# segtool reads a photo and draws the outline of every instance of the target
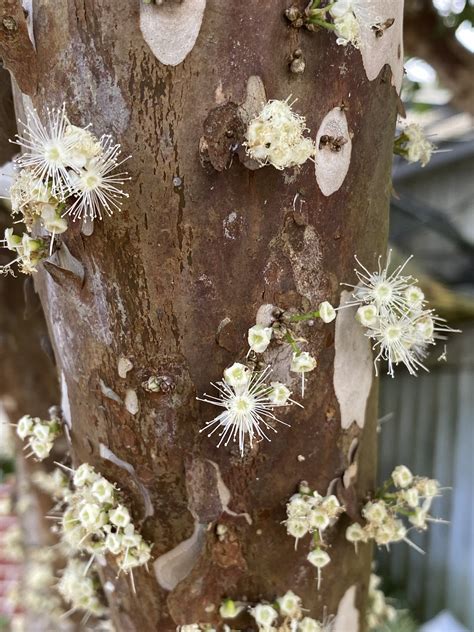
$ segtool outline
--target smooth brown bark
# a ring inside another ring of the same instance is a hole
[[[358,608],[363,612],[370,565],[369,548],[356,553],[344,539],[345,519],[330,533],[332,563],[325,569],[321,591],[316,590],[315,572],[305,560],[308,542],[296,550],[283,525],[285,504],[303,478],[322,493],[346,471],[351,440],[360,439],[356,485],[342,492],[355,513],[358,500],[374,485],[376,388],[372,389],[363,432],[355,423],[344,432],[333,385],[334,324],[302,328],[319,366],[309,377],[304,410],[292,408],[280,415],[293,426],[279,430],[270,443],[259,443],[242,460],[234,448],[219,448],[199,430],[216,411],[194,400],[222,375],[223,368],[246,355],[246,333],[262,303],[271,303],[282,308],[316,308],[322,299],[338,304],[341,281],[352,282],[354,252],[371,267],[386,245],[392,147],[397,98],[387,70],[372,82],[367,81],[358,50],[336,46],[333,34],[291,30],[283,16],[287,2],[254,0],[230,4],[208,0],[198,40],[184,62],[174,67],[161,65],[144,42],[139,27],[139,2],[72,0],[60,4],[37,0],[34,19],[39,75],[38,96],[32,100],[39,111],[65,102],[74,124],[92,123],[95,133],[112,133],[134,157],[129,162],[129,200],[121,214],[96,223],[92,236],[83,236],[78,222],[64,235],[64,243],[85,268],[84,282],[59,268],[40,271],[36,276],[63,382],[63,400],[70,404],[74,464],[86,461],[119,484],[157,558],[192,536],[195,516],[204,527],[202,546],[191,571],[170,592],[157,583],[152,570],[135,572],[136,595],[110,559],[103,575],[117,586],[109,596],[117,630],[174,630],[177,624],[215,621],[221,598],[272,599],[290,589],[301,596],[312,617],[335,612],[345,591],[356,583]],[[314,136],[328,110],[345,103],[353,145],[350,169],[341,189],[326,199],[319,190],[311,162],[298,171],[279,172],[269,166],[252,172],[235,157],[228,168],[217,171],[228,147],[220,134],[240,135],[234,112],[245,101],[248,77],[260,76],[269,98],[298,98],[295,109],[305,115]],[[198,150],[204,133],[216,135],[216,155],[209,164]],[[135,468],[136,476],[100,457],[100,443]],[[302,48],[307,66],[302,76],[288,71],[292,53]],[[110,389],[123,401],[129,388],[137,391],[139,412],[131,415]],[[167,387],[151,394],[140,386],[151,375],[160,376]],[[118,358],[129,358],[134,366],[125,379],[118,377]],[[222,480],[230,492],[229,514],[222,505]],[[225,524],[228,532],[222,541],[216,537],[216,524]],[[154,513],[145,512],[147,493]]]

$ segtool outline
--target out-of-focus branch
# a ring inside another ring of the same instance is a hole
[[[0,0],[0,55],[3,59],[4,66],[12,72],[19,87],[22,92],[30,95],[35,93],[37,82],[37,65],[36,52],[29,36],[27,24],[23,8],[20,0]]]
[[[452,101],[455,106],[464,111],[474,114],[474,55],[467,50],[456,40],[454,31],[445,27],[433,6],[432,0],[412,0],[406,3],[404,26],[404,41],[407,54],[423,59],[433,66],[445,87],[451,90],[453,96]]]

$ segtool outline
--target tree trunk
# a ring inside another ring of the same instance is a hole
[[[271,304],[283,309],[315,309],[323,299],[339,305],[341,281],[354,282],[354,253],[370,268],[386,247],[392,148],[397,99],[387,67],[369,82],[358,49],[337,45],[333,33],[292,29],[284,17],[287,0],[251,0],[230,4],[212,0],[169,1],[160,7],[142,7],[138,1],[74,0],[60,3],[36,0],[33,19],[37,56],[38,85],[31,101],[40,113],[64,101],[73,124],[91,124],[95,134],[112,133],[132,157],[128,164],[130,197],[122,213],[82,230],[79,222],[72,224],[62,240],[84,269],[85,279],[50,263],[35,276],[54,346],[62,389],[63,412],[71,428],[74,464],[88,462],[119,485],[153,549],[154,565],[135,573],[136,594],[110,560],[102,574],[116,586],[109,594],[116,629],[173,631],[179,623],[218,622],[218,607],[223,597],[272,600],[290,589],[299,595],[312,617],[336,612],[343,596],[354,585],[361,628],[371,560],[371,547],[361,547],[358,556],[344,538],[347,519],[340,520],[330,536],[332,563],[324,569],[321,591],[316,590],[315,569],[307,563],[308,541],[301,541],[297,551],[284,526],[285,504],[303,479],[323,494],[331,483],[352,516],[357,516],[358,501],[373,487],[376,455],[376,380],[367,382],[367,346],[345,316],[336,336],[334,323],[300,327],[308,349],[318,360],[318,369],[308,374],[304,409],[292,407],[279,416],[292,427],[281,427],[270,443],[259,443],[242,459],[232,446],[218,448],[200,429],[215,413],[213,407],[196,401],[231,363],[246,357],[246,334],[262,304]],[[268,98],[298,98],[294,109],[305,116],[314,136],[325,116],[335,107],[346,116],[353,143],[349,169],[340,189],[327,197],[320,191],[311,161],[298,170],[248,169],[231,150],[242,137],[242,105],[249,108],[261,79]],[[265,357],[277,375],[284,374],[298,399],[299,376],[288,372],[289,357],[285,346],[274,343]],[[301,49],[307,66],[302,74],[291,73],[289,65],[296,49]],[[163,384],[159,393],[149,393],[141,384],[153,374]],[[134,366],[123,379],[118,373],[119,358],[128,358]],[[217,524],[228,528],[223,538],[216,537]],[[163,25],[164,14],[181,16]],[[198,36],[194,46],[188,41],[193,29]],[[356,452],[358,466],[347,471]]]

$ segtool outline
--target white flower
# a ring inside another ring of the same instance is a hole
[[[382,257],[378,257],[378,270],[372,273],[355,257],[357,263],[360,269],[355,269],[359,282],[357,286],[345,284],[353,288],[353,299],[344,304],[345,308],[350,305],[374,304],[381,317],[391,314],[398,317],[406,312],[407,305],[404,291],[413,283],[412,277],[402,275],[403,270],[410,260],[411,256],[402,264],[389,273],[389,269],[391,257],[391,251],[388,252],[386,265],[382,267]]]
[[[236,602],[231,599],[226,599],[221,605],[219,609],[219,613],[222,619],[236,618],[245,608],[243,604]]]
[[[359,24],[354,14],[350,11],[341,16],[334,19],[335,33],[337,37],[336,41],[338,45],[342,45],[344,46],[350,43],[357,48],[359,47],[360,29]]]
[[[113,555],[118,555],[122,549],[122,540],[120,536],[116,533],[111,532],[107,534],[105,541],[105,546]]]
[[[73,478],[73,482],[76,487],[81,487],[92,484],[96,480],[98,476],[95,471],[93,467],[87,463],[83,463],[75,470]]]
[[[277,599],[278,604],[279,608],[281,614],[288,617],[295,618],[299,617],[301,613],[301,598],[294,593],[291,590],[286,592],[283,596]]]
[[[269,398],[272,403],[276,406],[282,406],[286,405],[291,395],[291,391],[283,384],[279,382],[271,382],[270,386],[272,389],[269,394]]]
[[[383,522],[387,516],[387,511],[386,506],[384,501],[367,502],[362,510],[362,514],[367,521],[379,524]]]
[[[354,0],[336,0],[331,6],[329,12],[333,18],[339,18],[343,17],[348,13],[353,11]]]
[[[259,604],[249,610],[251,615],[255,620],[258,625],[264,627],[264,629],[270,627],[277,618],[278,614],[276,610],[270,605],[263,604]]]
[[[70,215],[75,219],[82,218],[93,220],[97,218],[102,219],[103,212],[110,216],[117,210],[120,211],[122,203],[121,198],[129,196],[121,188],[127,178],[127,172],[114,173],[115,169],[123,163],[126,159],[119,161],[120,145],[114,144],[109,136],[105,136],[101,139],[102,147],[102,153],[88,161],[84,167],[76,173],[72,171],[69,175],[72,187],[72,193],[76,199],[72,205],[64,213]]]
[[[224,370],[224,379],[227,384],[232,387],[236,389],[241,388],[246,388],[249,382],[251,376],[251,372],[249,368],[242,364],[238,363],[234,363],[232,366]]]
[[[330,519],[326,511],[317,508],[310,511],[309,517],[309,523],[312,529],[322,531],[328,527],[330,523]]]
[[[333,321],[336,317],[336,312],[332,305],[329,302],[325,301],[319,305],[319,313],[320,317],[325,323],[329,323]]]
[[[55,206],[48,204],[43,204],[41,211],[41,217],[43,225],[46,231],[55,234],[62,234],[67,230],[68,226],[67,221],[63,218],[57,210]]]
[[[378,311],[376,305],[372,304],[367,305],[362,305],[357,309],[356,318],[363,326],[371,328],[377,324],[378,320]]]
[[[16,431],[17,435],[23,440],[32,433],[34,425],[34,419],[29,415],[25,415],[19,420],[17,424]]]
[[[423,478],[418,481],[417,485],[419,493],[424,497],[428,498],[432,498],[438,495],[439,489],[439,482],[433,479]]]
[[[304,374],[313,370],[317,366],[317,362],[315,358],[311,356],[308,352],[293,352],[290,368],[291,371],[303,374],[302,375],[302,397],[304,397],[304,386],[305,388]]]
[[[247,373],[248,369],[242,365],[235,365],[224,373],[224,380],[212,385],[219,391],[219,396],[204,394],[204,398],[197,398],[201,401],[209,403],[225,409],[224,411],[208,422],[200,432],[212,429],[208,434],[209,438],[218,430],[219,438],[218,447],[223,444],[227,446],[230,441],[238,440],[241,457],[243,456],[245,443],[248,438],[251,448],[255,438],[269,440],[266,431],[270,430],[276,433],[276,429],[267,422],[272,421],[288,425],[276,418],[272,411],[275,406],[269,396],[273,389],[265,385],[264,381],[269,372],[268,368],[261,372]],[[237,385],[229,385],[229,378]]]
[[[40,440],[36,438],[32,438],[29,442],[29,446],[38,460],[43,460],[48,457],[53,447],[53,442]]]
[[[418,491],[416,487],[412,487],[403,491],[402,496],[403,500],[412,508],[417,508],[419,501],[419,495]]]
[[[86,503],[80,510],[78,514],[78,518],[82,527],[87,530],[95,530],[98,522],[101,511],[100,506],[94,503]]]
[[[297,627],[298,632],[323,632],[323,629],[320,623],[316,620],[312,618],[308,617],[304,617],[298,624],[298,629]]]
[[[422,290],[417,285],[411,285],[405,290],[404,294],[407,304],[410,307],[416,309],[420,308],[422,306],[425,299],[425,296]]]
[[[33,430],[33,435],[40,441],[50,441],[54,436],[54,432],[52,432],[49,424],[44,422],[35,423]]]
[[[272,336],[272,328],[257,324],[250,328],[248,332],[248,342],[250,349],[256,353],[263,353],[267,348],[270,343]]]
[[[324,551],[320,548],[316,548],[309,553],[307,557],[308,561],[313,565],[318,568],[322,568],[326,566],[326,565],[330,563],[330,556]]]
[[[43,124],[36,110],[27,110],[27,124],[21,122],[22,130],[17,137],[17,142],[24,150],[17,160],[18,164],[29,169],[32,177],[41,182],[46,189],[48,180],[51,184],[51,193],[61,199],[65,199],[70,192],[69,169],[71,165],[69,158],[69,153],[72,142],[65,135],[65,130],[68,123],[64,104],[60,109],[48,109],[46,115],[47,123]]]
[[[367,542],[367,537],[366,533],[362,527],[359,523],[352,523],[346,530],[345,536],[348,541],[354,543],[363,542]]]
[[[321,569],[331,562],[329,555],[325,551],[318,547],[310,552],[307,556],[307,560],[318,569],[317,578],[317,587],[319,591],[321,581]]]
[[[114,499],[115,489],[113,485],[106,479],[101,476],[92,484],[91,491],[92,495],[101,503],[112,503]]]
[[[4,239],[5,247],[12,251],[17,251],[22,245],[22,238],[18,235],[14,234],[14,228],[6,228],[4,234]]]
[[[427,528],[426,522],[427,518],[427,512],[421,508],[417,507],[414,512],[414,513],[409,516],[409,522],[414,526],[419,529],[423,530]]]
[[[100,142],[88,129],[78,127],[70,124],[66,127],[65,136],[70,142],[70,148],[68,153],[70,164],[79,169],[84,167],[88,161],[98,156],[102,153],[102,146]]]
[[[410,470],[406,466],[402,465],[398,465],[392,472],[391,477],[393,481],[395,486],[401,488],[406,488],[411,484],[413,480],[413,476]]]
[[[342,511],[340,503],[336,496],[332,495],[328,495],[322,502],[322,506],[323,510],[327,512],[328,516],[331,518],[338,516]]]
[[[281,169],[302,164],[315,154],[315,146],[312,140],[303,136],[306,130],[304,117],[298,115],[292,111],[288,101],[270,100],[263,108],[259,115],[254,118],[248,125],[245,144],[248,155],[262,164],[272,164],[275,168]]]
[[[421,127],[417,124],[410,124],[405,127],[402,134],[402,138],[407,140],[402,144],[403,148],[406,152],[406,159],[410,162],[420,162],[422,167],[426,166],[430,160],[435,147],[426,137]]]
[[[130,522],[131,518],[127,508],[122,505],[118,505],[117,508],[112,511],[109,516],[110,522],[115,525],[122,528],[126,527]]]
[[[307,519],[303,517],[290,517],[286,522],[287,533],[296,539],[295,549],[297,545],[297,541],[306,535],[309,531],[310,526]]]

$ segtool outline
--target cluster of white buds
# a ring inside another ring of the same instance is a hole
[[[37,417],[34,418],[29,415],[24,415],[18,422],[16,426],[16,434],[23,440],[28,439],[27,447],[31,450],[27,456],[34,455],[36,459],[41,461],[48,457],[53,447],[54,441],[62,433],[62,427],[60,419],[54,416],[48,420],[43,420]]]
[[[426,166],[430,160],[436,146],[430,141],[429,141],[420,125],[413,123],[405,126],[400,134],[395,138],[394,145],[394,153],[403,157],[409,162],[413,163],[420,162],[422,167]]]
[[[62,233],[68,228],[64,215],[70,215],[74,218],[102,219],[102,214],[112,215],[115,210],[120,210],[122,198],[128,196],[121,188],[126,178],[126,173],[117,173],[116,169],[125,161],[120,158],[120,145],[115,144],[109,134],[98,138],[87,128],[76,127],[69,122],[64,105],[57,109],[47,110],[45,124],[35,110],[28,110],[26,123],[21,123],[22,129],[15,142],[22,147],[23,152],[16,160],[19,170],[11,191],[13,214],[21,214],[30,231],[37,220],[40,226],[52,234]]]
[[[344,509],[340,504],[336,496],[330,495],[323,497],[316,491],[311,491],[306,482],[301,482],[298,493],[292,496],[287,504],[287,518],[285,522],[287,533],[295,538],[295,549],[299,540],[308,534],[312,534],[314,547],[307,556],[308,561],[318,569],[318,590],[321,582],[321,569],[330,563],[330,557],[325,549],[327,546],[324,540],[324,532],[335,524]]]
[[[359,282],[357,286],[346,284],[353,289],[352,300],[345,303],[343,307],[358,306],[356,318],[366,329],[366,334],[373,342],[373,348],[376,352],[375,369],[377,374],[379,360],[385,360],[388,365],[388,374],[394,377],[394,366],[401,363],[406,366],[410,374],[415,375],[420,368],[428,370],[423,363],[428,354],[428,348],[436,343],[436,339],[444,339],[446,333],[458,331],[448,327],[443,319],[436,315],[433,309],[427,309],[427,303],[423,291],[416,284],[415,278],[401,274],[409,260],[389,273],[390,257],[389,253],[386,264],[383,268],[379,257],[378,271],[371,273],[355,258],[360,268],[355,270]]]
[[[75,470],[73,476],[74,491],[67,496],[66,505],[61,521],[62,539],[75,550],[89,552],[93,557],[110,553],[115,557],[119,569],[126,573],[132,572],[135,567],[146,565],[150,558],[151,547],[135,529],[128,509],[119,502],[119,493],[116,487],[104,477],[97,473],[91,465],[84,463]]]
[[[368,630],[377,630],[384,629],[390,623],[394,622],[397,617],[397,610],[392,606],[387,603],[386,598],[383,592],[379,587],[381,583],[381,578],[372,572],[370,579],[368,594],[368,601],[366,613],[366,621]]]
[[[59,468],[55,468],[50,472],[46,472],[42,470],[37,470],[32,473],[31,478],[33,484],[37,486],[40,490],[49,495],[56,500],[62,500],[67,498],[70,493],[69,479],[65,473]]]
[[[303,134],[307,131],[305,118],[294,112],[288,98],[284,101],[278,100],[271,100],[266,103],[258,115],[250,121],[247,129],[245,147],[249,156],[263,165],[270,164],[280,170],[289,167],[301,165],[314,156],[315,150],[315,142]]]
[[[100,582],[98,576],[91,572],[88,567],[88,564],[78,559],[73,558],[68,561],[63,571],[60,579],[57,585],[57,590],[62,597],[71,607],[69,614],[77,610],[81,610],[96,617],[101,617],[107,614],[107,609],[100,597]]]
[[[213,419],[207,422],[200,432],[207,431],[209,437],[218,432],[219,441],[217,446],[228,445],[230,441],[238,442],[240,454],[243,457],[247,440],[251,448],[255,440],[265,439],[270,441],[267,431],[277,432],[274,423],[287,424],[276,417],[273,412],[274,408],[288,406],[295,402],[290,398],[292,392],[283,384],[279,382],[272,382],[268,385],[265,380],[269,377],[270,368],[268,367],[262,371],[255,371],[241,363],[235,363],[224,371],[223,379],[215,384],[210,384],[219,392],[217,396],[205,394],[199,400],[223,408],[222,412]]]
[[[380,546],[388,546],[392,543],[404,541],[419,550],[407,537],[409,529],[426,530],[428,522],[445,522],[432,518],[428,513],[434,498],[439,495],[440,487],[436,480],[424,477],[414,476],[406,466],[400,465],[395,468],[391,476],[376,493],[375,499],[367,502],[362,509],[362,515],[365,520],[365,526],[355,522],[346,529],[346,538],[356,546],[360,542],[365,543],[372,539]],[[401,518],[406,518],[409,524],[407,527]]]
[[[360,27],[353,10],[353,0],[337,0],[330,5],[329,13],[333,19],[334,31],[337,38],[337,44],[345,46],[351,43],[354,47],[359,48],[360,42]]]
[[[253,605],[243,602],[236,602],[231,599],[226,599],[220,606],[219,613],[222,619],[234,619],[244,611],[248,612],[254,620],[260,632],[329,632],[333,618],[331,617],[322,622],[305,615],[301,598],[289,589],[282,597],[278,597],[273,604],[264,602]]]
[[[14,234],[13,228],[7,228],[4,234],[4,240],[0,241],[0,245],[15,253],[15,258],[7,264],[0,267],[0,275],[6,275],[10,274],[14,276],[14,272],[13,268],[16,263],[20,272],[27,275],[37,271],[37,265],[42,261],[48,257],[48,248],[49,238],[45,239],[39,237],[33,238],[26,232],[21,235]]]

